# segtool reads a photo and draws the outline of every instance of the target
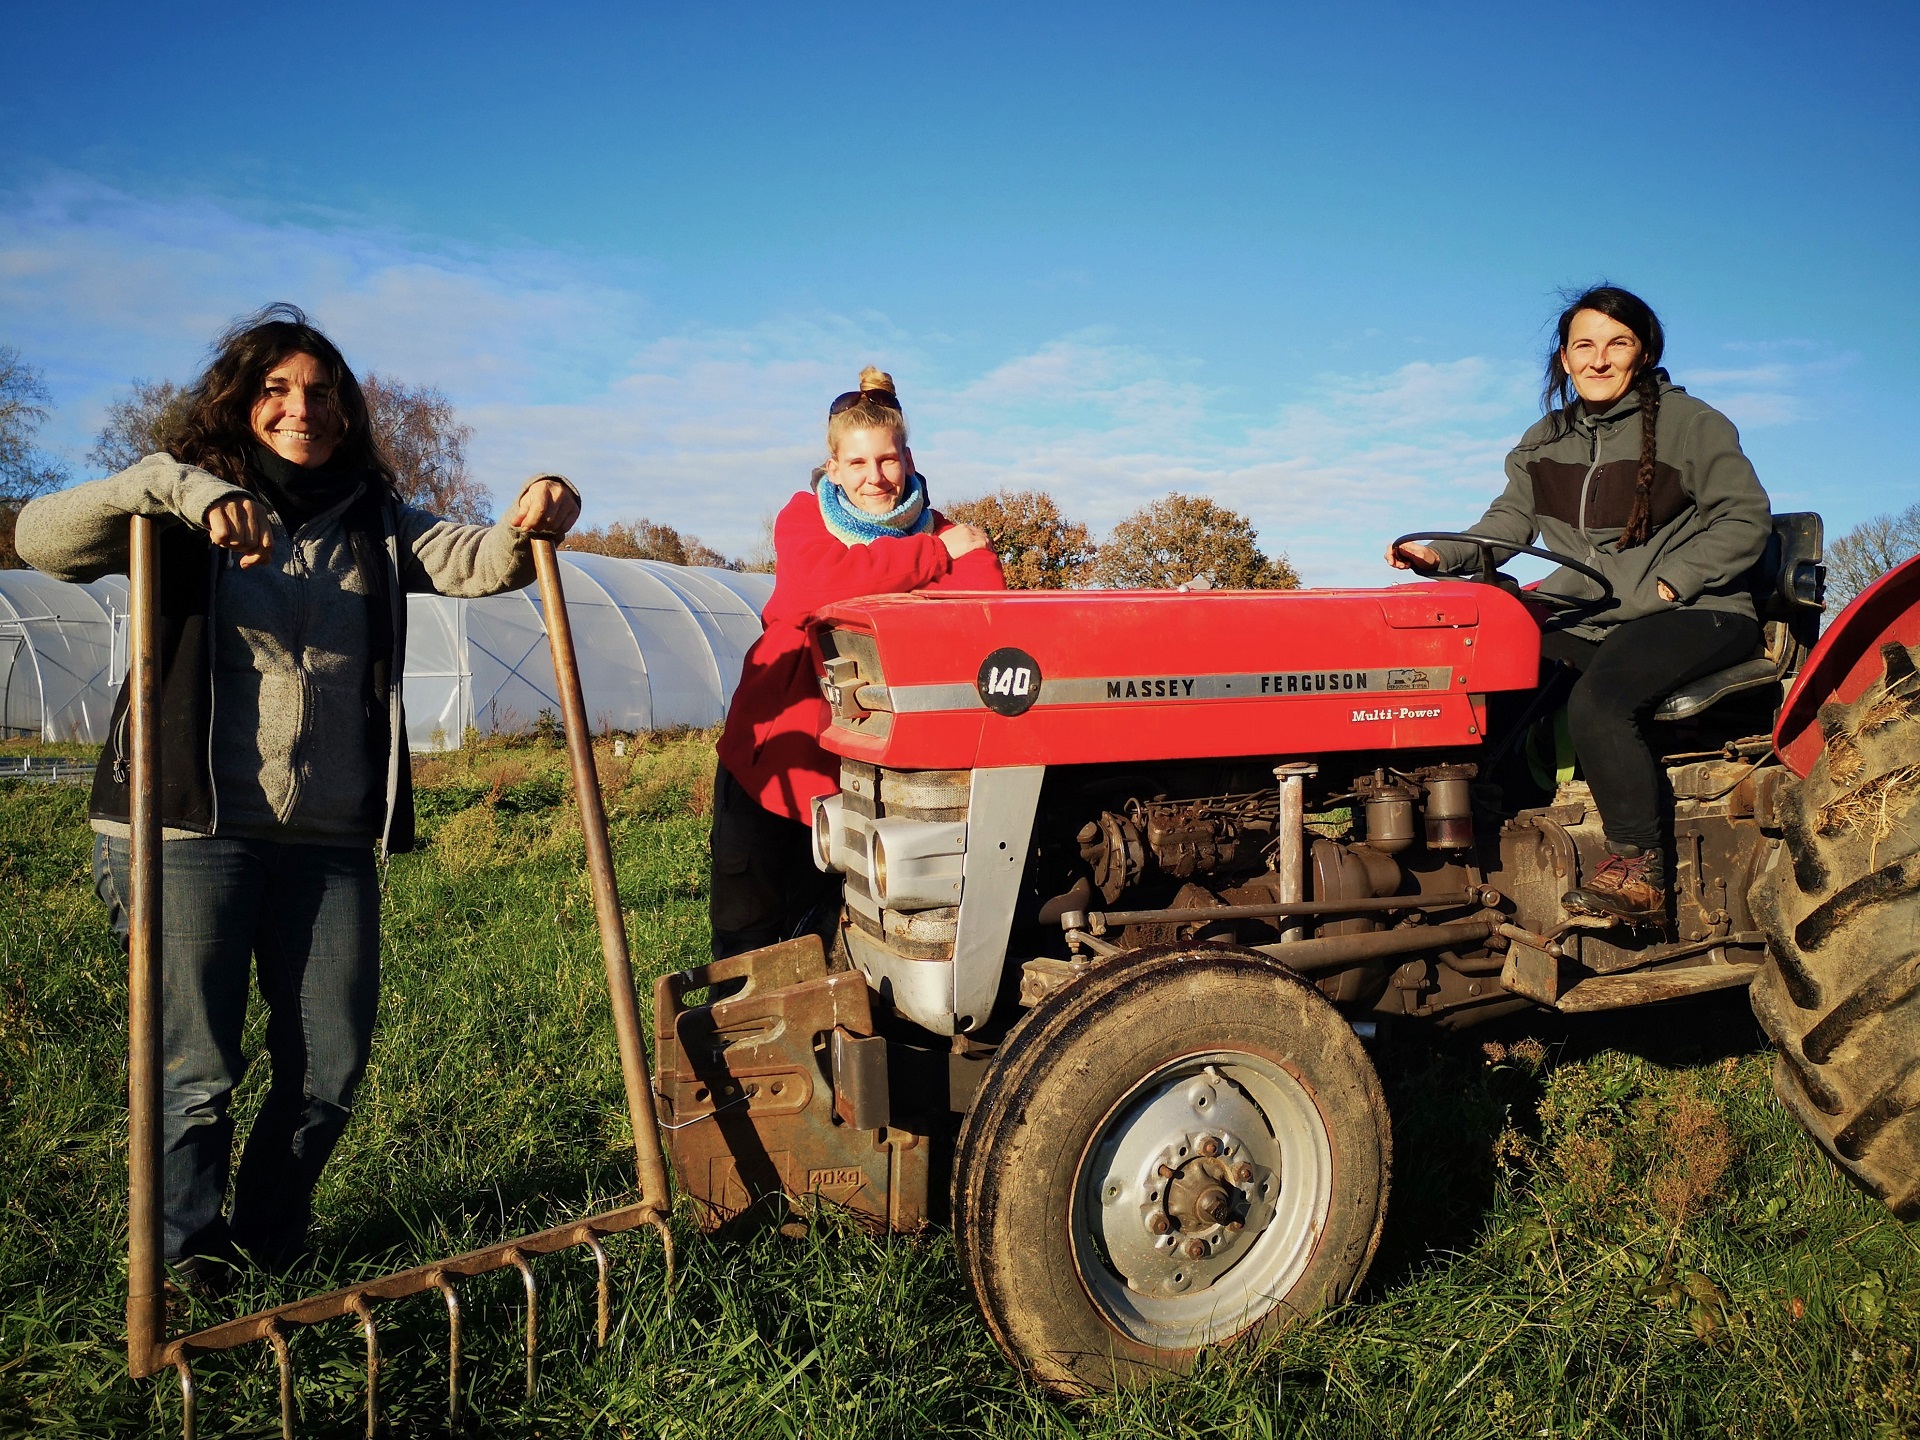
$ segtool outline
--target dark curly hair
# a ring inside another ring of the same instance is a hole
[[[234,322],[215,344],[215,357],[189,391],[187,413],[166,447],[172,456],[250,490],[248,455],[257,443],[251,416],[269,371],[292,355],[307,354],[320,364],[331,382],[331,405],[343,431],[334,455],[370,474],[391,494],[396,489],[393,470],[373,438],[366,400],[356,379],[337,347],[295,306],[281,301]]]
[[[1565,435],[1572,425],[1572,406],[1578,398],[1563,360],[1572,320],[1582,310],[1593,310],[1628,328],[1640,343],[1643,350],[1632,381],[1641,399],[1641,455],[1633,503],[1619,544],[1624,550],[1645,543],[1651,528],[1651,488],[1654,480],[1659,387],[1656,369],[1664,351],[1664,332],[1656,314],[1642,299],[1627,290],[1605,283],[1583,290],[1568,301],[1558,317],[1555,342],[1546,359],[1542,407],[1554,421],[1554,439]]]

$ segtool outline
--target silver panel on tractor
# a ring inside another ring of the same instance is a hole
[[[848,957],[899,1013],[938,1035],[973,1029],[988,1020],[998,993],[1013,913],[1028,852],[1044,767],[1030,766],[964,771],[891,771],[843,760],[841,793],[815,802],[815,859],[821,869],[844,872]]]

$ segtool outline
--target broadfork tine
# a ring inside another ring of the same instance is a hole
[[[648,1216],[647,1225],[658,1232],[663,1246],[665,1269],[665,1288],[670,1295],[672,1290],[675,1272],[675,1252],[672,1232],[665,1218],[656,1211]]]
[[[174,1367],[178,1373],[182,1396],[182,1412],[183,1440],[197,1440],[197,1401],[194,1379],[189,1361],[183,1354],[174,1360]]]
[[[591,1248],[595,1262],[597,1274],[597,1348],[604,1349],[609,1337],[610,1327],[610,1260],[604,1245],[598,1236],[589,1231],[584,1243]]]
[[[456,1285],[443,1272],[435,1276],[435,1282],[445,1298],[449,1317],[449,1349],[448,1410],[450,1430],[457,1434],[461,1428],[460,1403],[460,1378],[462,1355],[462,1313]]]
[[[537,1374],[537,1288],[532,1268],[526,1256],[516,1247],[505,1251],[506,1259],[520,1272],[527,1301],[526,1332],[526,1398],[530,1403],[535,1393]]]
[[[379,1415],[377,1386],[380,1364],[376,1327],[371,1308],[365,1296],[356,1293],[350,1302],[353,1313],[359,1318],[365,1338],[367,1361],[366,1432],[367,1440],[377,1440]]]
[[[294,1440],[296,1419],[294,1380],[288,1339],[275,1321],[269,1321],[266,1327],[266,1337],[275,1354],[279,1375],[282,1440]]]

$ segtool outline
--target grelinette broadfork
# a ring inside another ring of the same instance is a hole
[[[462,1409],[462,1321],[459,1282],[508,1267],[518,1272],[525,1290],[525,1386],[530,1399],[537,1384],[538,1293],[533,1259],[576,1247],[590,1252],[597,1274],[597,1344],[606,1345],[611,1321],[610,1261],[602,1237],[646,1226],[657,1232],[665,1248],[666,1283],[672,1280],[671,1200],[655,1114],[652,1087],[570,625],[552,540],[537,537],[532,543],[593,893],[636,1156],[637,1201],[531,1234],[177,1336],[168,1334],[161,1253],[161,864],[159,789],[157,607],[158,555],[152,518],[136,515],[131,522],[130,738],[132,783],[129,972],[129,1240],[127,1334],[129,1371],[138,1379],[171,1369],[179,1376],[185,1440],[195,1438],[197,1399],[192,1359],[200,1354],[261,1342],[271,1347],[279,1370],[282,1436],[292,1440],[298,1419],[295,1367],[287,1339],[298,1328],[351,1317],[364,1334],[367,1371],[365,1422],[369,1438],[380,1429],[378,1306],[429,1291],[443,1297],[448,1317],[448,1414],[457,1429]]]

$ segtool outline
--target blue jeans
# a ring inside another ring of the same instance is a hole
[[[238,838],[210,837],[164,841],[162,875],[163,1065],[162,1111],[165,1256],[229,1256],[235,1243],[262,1265],[285,1265],[302,1249],[318,1177],[349,1117],[353,1093],[367,1066],[376,1014],[378,979],[378,880],[372,847],[299,845]],[[268,1012],[269,1089],[246,1142],[235,1182],[230,1222],[222,1214],[233,1140],[230,1098],[248,1066],[241,1042],[254,965]],[[96,836],[94,872],[97,891],[123,941],[128,932],[129,842]]]

